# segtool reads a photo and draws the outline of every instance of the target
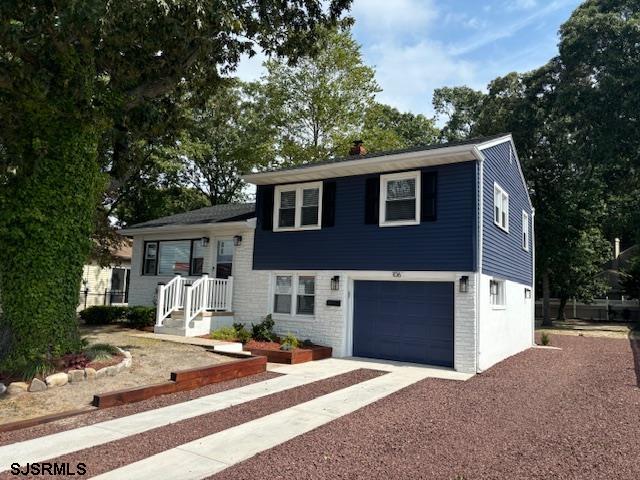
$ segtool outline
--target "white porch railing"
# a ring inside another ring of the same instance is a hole
[[[182,277],[177,276],[165,285],[159,284],[158,289],[158,303],[156,325],[161,326],[164,319],[168,317],[173,311],[184,310],[185,325],[192,320],[199,314],[207,310],[224,311],[230,312],[232,309],[233,277],[227,279],[211,278],[205,275],[192,282]]]

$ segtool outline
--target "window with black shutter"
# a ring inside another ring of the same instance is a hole
[[[379,204],[380,182],[380,177],[378,176],[367,178],[365,184],[365,224],[379,224]]]
[[[421,221],[435,221],[437,218],[437,192],[438,176],[437,172],[422,172],[422,194],[421,217]]]

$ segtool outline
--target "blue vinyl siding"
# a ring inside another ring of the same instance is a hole
[[[522,283],[526,285],[531,285],[533,276],[532,265],[533,251],[532,246],[532,219],[531,210],[528,199],[528,193],[522,181],[515,153],[511,157],[511,142],[505,142],[482,151],[486,159],[483,166],[484,182],[483,249],[483,257],[482,268],[483,273]],[[493,211],[494,205],[494,181],[509,194],[509,233],[505,232],[494,223]],[[522,247],[522,215],[523,209],[529,216],[529,251],[525,251]]]
[[[477,208],[476,203],[476,189],[477,161],[423,168],[422,171],[438,171],[437,220],[410,226],[386,227],[365,224],[365,181],[371,175],[336,178],[336,189],[335,226],[312,231],[278,232],[262,229],[262,207],[259,202],[257,206],[257,223],[254,250],[254,269],[329,270],[435,271],[474,271],[476,267],[475,248]]]

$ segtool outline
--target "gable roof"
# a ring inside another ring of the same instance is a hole
[[[163,217],[156,219],[143,222],[129,226],[122,230],[121,233],[128,234],[135,232],[137,230],[170,226],[189,225],[212,224],[247,220],[255,217],[255,203],[243,203],[241,204],[227,204],[208,207]]]
[[[416,167],[422,165],[452,163],[477,159],[476,150],[484,144],[491,143],[499,139],[506,140],[511,137],[507,133],[493,136],[475,138],[461,141],[433,144],[401,149],[341,157],[289,167],[254,173],[244,174],[243,179],[251,183],[259,184],[285,183],[289,181],[297,181],[354,175]]]

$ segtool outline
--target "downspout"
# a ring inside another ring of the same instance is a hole
[[[484,168],[483,166],[485,158],[481,151],[475,148],[475,153],[478,160],[479,171],[478,178],[478,187],[477,191],[479,196],[477,218],[477,225],[478,231],[476,236],[477,240],[477,266],[475,275],[476,297],[475,320],[475,367],[477,373],[481,372],[479,365],[480,327],[481,311],[481,287],[483,255],[483,236],[484,190]]]
[[[535,345],[535,322],[536,300],[536,274],[535,270],[536,266],[535,262],[536,260],[535,223],[535,208],[532,207],[531,212],[532,222],[531,220],[531,225],[532,259],[532,274],[531,297],[532,306],[531,321],[532,327],[531,325],[532,332],[531,341],[532,345]]]

